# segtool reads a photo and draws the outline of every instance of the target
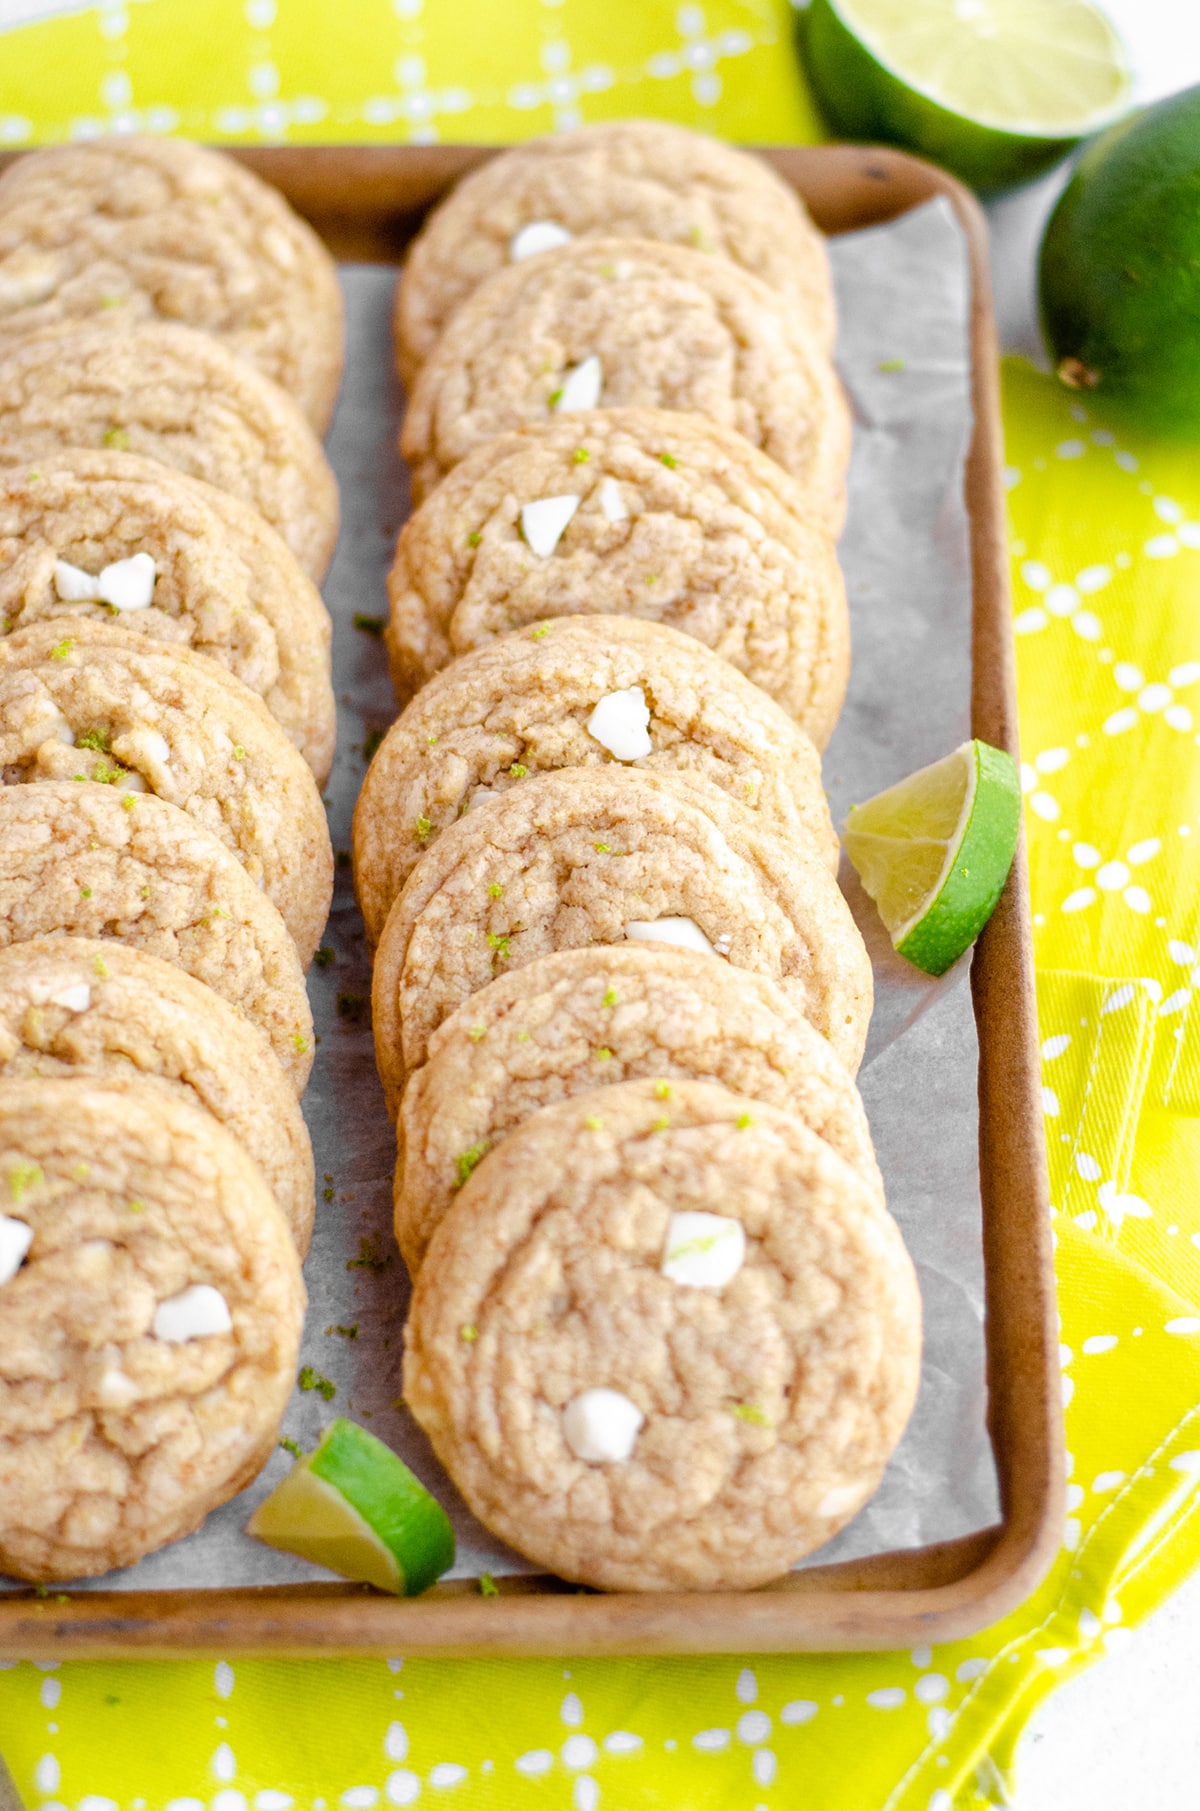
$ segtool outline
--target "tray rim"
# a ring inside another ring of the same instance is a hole
[[[483,1599],[472,1580],[453,1581],[410,1601],[343,1584],[85,1593],[17,1591],[0,1595],[0,1658],[69,1659],[375,1655],[593,1655],[880,1650],[963,1638],[999,1619],[1034,1591],[1060,1547],[1065,1484],[1056,1304],[1041,1098],[1027,867],[1023,832],[1010,880],[974,954],[970,978],[979,1036],[980,1143],[989,1426],[1000,1482],[1002,1522],[958,1540],[790,1574],[764,1591],[702,1594],[593,1594],[541,1577],[501,1579],[496,1598]],[[949,201],[964,232],[970,260],[973,431],[963,481],[970,526],[972,587],[972,733],[1019,755],[1009,592],[998,359],[984,217],[972,194],[938,167],[890,148],[837,146],[756,148],[803,196],[819,225],[836,232],[881,223],[940,195]],[[497,147],[332,146],[223,147],[277,185],[343,255],[396,258],[404,224]]]

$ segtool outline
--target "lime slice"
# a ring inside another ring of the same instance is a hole
[[[995,907],[1014,858],[1020,819],[1020,786],[1016,764],[1009,754],[974,739],[943,759],[913,774],[849,812],[843,843],[864,887],[875,902],[898,953],[928,974],[941,976],[974,941]]]
[[[1101,11],[1086,0],[814,0],[801,30],[804,55],[816,97],[834,129],[844,137],[898,142],[943,164],[963,180],[981,188],[1001,188],[1029,178],[1062,157],[1075,141],[1113,120],[1126,106],[1130,80],[1120,39]]]
[[[455,1536],[444,1510],[389,1447],[358,1425],[340,1417],[325,1431],[315,1451],[302,1458],[252,1516],[245,1531],[269,1546],[303,1557],[354,1580],[363,1580],[393,1594],[411,1596],[421,1593],[449,1568],[455,1557]]]

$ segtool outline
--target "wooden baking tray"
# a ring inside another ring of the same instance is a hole
[[[349,1585],[154,1592],[94,1592],[62,1599],[23,1592],[0,1596],[0,1655],[31,1658],[398,1654],[645,1654],[898,1649],[965,1636],[1000,1618],[1035,1588],[1060,1545],[1063,1510],[1061,1393],[1024,845],[1000,903],[978,943],[971,972],[979,1040],[980,1151],[990,1433],[998,1470],[1003,1519],[999,1525],[956,1541],[796,1572],[759,1591],[702,1595],[589,1594],[551,1578],[502,1578],[498,1597],[484,1599],[473,1580],[449,1582],[410,1602]],[[965,475],[973,585],[972,733],[1017,755],[1017,719],[1011,638],[997,357],[983,217],[971,195],[941,170],[896,151],[843,147],[772,149],[763,154],[801,194],[818,223],[829,234],[880,223],[939,195],[949,199],[967,239],[972,280],[971,333],[974,428]],[[459,176],[491,154],[477,147],[270,148],[237,153],[315,223],[338,258],[396,262],[421,215]]]

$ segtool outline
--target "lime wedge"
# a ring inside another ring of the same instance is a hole
[[[455,1536],[444,1510],[389,1447],[358,1425],[340,1417],[325,1431],[316,1449],[301,1459],[253,1515],[245,1531],[269,1546],[301,1556],[351,1579],[363,1580],[396,1595],[417,1596],[447,1570],[455,1558]]]
[[[1007,753],[975,739],[851,810],[844,831],[844,845],[866,891],[875,902],[899,954],[930,975],[942,975],[974,941],[995,907],[1014,858],[1020,819],[1020,782],[1015,762]]]
[[[1059,159],[1078,139],[1111,122],[1126,107],[1130,81],[1120,38],[1099,8],[1086,0],[813,0],[802,27],[804,56],[817,100],[840,136],[896,142],[938,161],[967,182],[982,188],[1001,188],[1029,178]]]

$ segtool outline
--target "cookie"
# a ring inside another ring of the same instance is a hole
[[[30,1079],[0,1083],[0,1212],[6,1259],[0,1265],[0,1571],[37,1581],[92,1576],[123,1566],[199,1527],[206,1514],[250,1482],[271,1455],[294,1377],[305,1304],[298,1257],[285,1221],[255,1164],[215,1119],[161,1087],[144,1083]]]
[[[222,153],[183,140],[130,135],[44,148],[16,160],[0,177],[0,345],[22,334],[82,318],[112,326],[159,318],[215,335],[291,394],[318,431],[325,431],[336,399],[344,356],[342,299],[335,266],[321,241],[275,189]]]
[[[617,944],[558,952],[492,982],[454,1012],[430,1039],[428,1061],[407,1081],[397,1119],[398,1149],[394,1191],[396,1236],[411,1275],[419,1270],[432,1234],[478,1160],[539,1109],[599,1086],[655,1077],[659,1095],[668,1102],[678,1079],[709,1081],[790,1112],[821,1137],[883,1201],[883,1187],[862,1102],[851,1078],[828,1044],[767,978],[681,950]]]
[[[260,697],[323,785],[332,762],[337,716],[329,675],[331,626],[320,596],[282,540],[250,506],[214,487],[128,453],[71,450],[39,459],[36,468],[0,465],[0,617],[7,632],[49,617],[102,618],[121,628],[192,648],[219,661]]]
[[[813,845],[835,869],[839,850],[822,787],[819,758],[808,736],[754,686],[691,639],[658,626],[620,617],[581,617],[556,620],[545,633],[505,636],[452,663],[422,690],[388,732],[372,761],[356,806],[353,837],[356,891],[371,945],[378,942],[390,905],[426,848],[475,801],[511,789],[531,774],[558,769],[621,766],[665,773],[737,799],[773,832]]]
[[[372,996],[377,1065],[393,1113],[405,1072],[424,1062],[432,1034],[456,1007],[491,980],[556,950],[637,940],[679,944],[772,978],[852,1068],[861,1057],[873,995],[870,960],[842,895],[823,861],[800,847],[790,849],[757,825],[751,813],[714,792],[704,797],[667,774],[601,769],[542,774],[487,802],[441,833],[392,906],[376,955]]]
[[[103,1085],[121,1079],[154,1082],[215,1117],[255,1160],[283,1212],[302,1256],[308,1249],[314,1210],[314,1172],[310,1139],[292,1087],[274,1059],[264,1033],[176,965],[114,940],[52,936],[0,947],[0,1083],[31,1078],[85,1077]]]
[[[838,1532],[874,1491],[912,1409],[920,1375],[920,1301],[915,1274],[896,1225],[855,1173],[794,1116],[706,1083],[678,1081],[665,1102],[648,1080],[602,1089],[538,1112],[483,1159],[438,1227],[415,1288],[406,1337],[404,1396],[476,1517],[538,1564],[579,1583],[622,1590],[744,1589],[767,1583]]]
[[[0,788],[0,948],[53,934],[116,939],[176,965],[213,991],[264,1033],[297,1094],[303,1093],[313,1062],[313,1024],[296,948],[281,917],[227,846],[186,812],[150,794],[120,793],[109,784],[61,782]]]
[[[800,481],[809,520],[836,534],[844,518],[851,417],[830,362],[781,296],[748,272],[697,251],[638,239],[583,239],[496,272],[480,285],[452,317],[416,379],[404,423],[400,448],[413,469],[413,494],[421,501],[448,470],[481,442],[560,413],[597,407],[657,407],[704,416],[745,436]]]
[[[96,780],[136,794],[149,791],[180,807],[229,846],[281,913],[307,966],[326,922],[332,890],[333,861],[324,809],[312,774],[259,699],[218,664],[187,649],[156,643],[100,621],[60,622],[51,619],[0,639],[0,776],[7,785],[51,780]]]
[[[500,633],[555,617],[596,613],[637,617],[682,630],[725,658],[797,718],[821,748],[828,739],[844,699],[849,670],[849,626],[844,584],[831,539],[806,521],[803,489],[733,429],[657,408],[575,412],[492,440],[463,458],[403,527],[389,580],[390,616],[386,636],[393,681],[402,701],[450,660]],[[535,553],[522,524],[550,515],[554,543]]]
[[[397,295],[395,323],[399,372],[410,383],[452,314],[485,277],[530,254],[533,248],[580,238],[621,236],[676,243],[733,261],[782,293],[826,352],[832,347],[835,321],[831,279],[824,242],[795,191],[760,160],[707,136],[661,121],[623,119],[538,139],[502,152],[466,176],[429,217],[409,253]]]
[[[290,397],[216,338],[186,327],[147,322],[118,332],[90,324],[47,330],[15,340],[0,356],[0,461],[37,469],[37,459],[73,446],[128,451],[206,481],[252,506],[280,534],[307,573],[319,582],[327,569],[338,534],[337,485],[314,432]]]

